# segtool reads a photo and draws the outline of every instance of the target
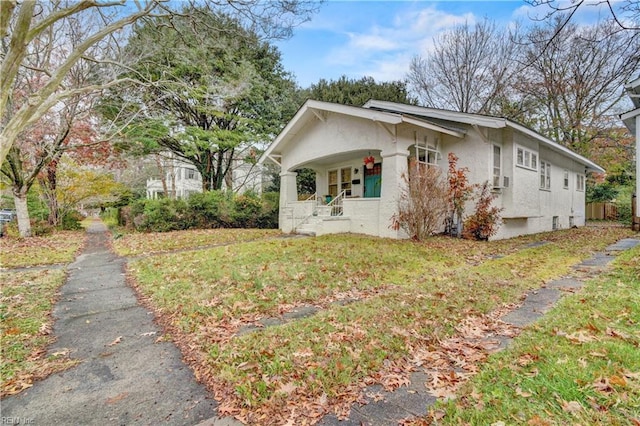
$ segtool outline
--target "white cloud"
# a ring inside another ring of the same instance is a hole
[[[476,22],[476,18],[471,12],[458,15],[438,10],[434,5],[429,7],[417,9],[413,8],[402,10],[387,19],[387,23],[376,22],[359,32],[343,32],[345,43],[331,49],[324,60],[332,67],[340,66],[348,76],[368,75],[382,81],[403,79],[408,71],[411,58],[415,55],[422,54],[432,49],[433,39],[436,35],[457,25],[468,23],[472,24]]]

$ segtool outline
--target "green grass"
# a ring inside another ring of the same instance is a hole
[[[0,294],[0,377],[1,386],[0,391],[1,396],[13,394],[31,386],[34,380],[74,364],[64,356],[46,356],[46,348],[54,340],[50,334],[52,320],[50,316],[57,293],[65,279],[65,271],[55,270],[24,273],[3,273]]]
[[[353,235],[336,235],[305,239],[268,240],[244,243],[187,253],[157,255],[131,262],[129,272],[141,291],[163,316],[177,341],[192,354],[198,372],[225,402],[223,411],[251,422],[263,416],[283,420],[297,407],[296,415],[313,419],[311,406],[320,402],[343,408],[354,399],[362,384],[384,380],[392,365],[405,374],[407,361],[416,347],[435,345],[455,332],[455,328],[463,319],[487,313],[506,304],[517,302],[526,291],[571,272],[571,266],[622,237],[631,234],[629,230],[584,228],[487,243],[435,238],[423,244]],[[317,315],[238,336],[235,332],[266,317],[275,317],[305,304],[323,308]],[[529,243],[543,240],[549,243],[541,247],[525,248]]]
[[[23,238],[11,237],[6,237],[0,238],[0,267],[7,268],[25,267],[61,263],[68,263],[72,262],[83,244],[85,237],[85,231],[59,231],[47,236]]]
[[[161,233],[130,233],[122,235],[113,242],[114,251],[121,256],[134,256],[185,249],[192,249],[262,239],[280,235],[280,231],[269,229],[210,229],[204,230],[176,231]]]
[[[440,424],[492,424],[501,421],[507,424],[557,425],[572,424],[632,425],[640,423],[640,247],[622,254],[617,260],[611,272],[590,281],[580,293],[565,298],[539,322],[519,336],[509,349],[492,357],[479,374],[460,392],[458,400],[437,405],[432,412]]]

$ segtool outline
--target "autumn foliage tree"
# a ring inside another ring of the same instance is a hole
[[[489,182],[485,181],[483,184],[475,186],[477,192],[475,196],[476,201],[475,210],[472,214],[465,218],[462,236],[467,239],[486,240],[497,233],[500,223],[500,216],[501,208],[492,205],[493,201],[497,198],[496,194],[492,192]]]
[[[469,170],[465,167],[461,168],[457,168],[458,157],[453,153],[448,153],[448,171],[447,175],[448,187],[448,205],[449,203],[448,214],[445,224],[445,233],[458,237],[462,236],[462,229],[464,218],[465,205],[472,195],[475,188],[469,183],[467,175]]]

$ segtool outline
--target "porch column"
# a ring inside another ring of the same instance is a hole
[[[293,232],[293,212],[289,209],[287,207],[290,202],[294,202],[298,200],[296,179],[297,173],[284,171],[284,172],[280,173],[280,184],[279,215],[279,228],[284,232]]]
[[[396,213],[397,209],[400,185],[403,185],[402,174],[407,173],[409,152],[405,150],[402,152],[382,153],[382,167],[379,224],[379,235],[383,237],[398,238],[406,238],[405,233],[401,230],[396,231],[390,228],[391,222],[391,217]]]

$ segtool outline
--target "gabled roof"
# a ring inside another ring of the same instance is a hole
[[[370,100],[363,107],[383,111],[395,111],[428,118],[468,124],[468,125],[499,129],[509,127],[533,138],[547,148],[555,152],[560,153],[585,166],[592,171],[600,172],[604,172],[604,169],[588,159],[528,128],[520,124],[504,118],[485,115],[459,112],[397,103],[385,101]]]
[[[451,135],[460,138],[464,137],[465,131],[434,123],[424,119],[424,117],[413,117],[397,112],[379,111],[372,109],[319,101],[311,100],[307,100],[263,154],[258,163],[262,163],[270,156],[279,152],[279,150],[301,130],[310,120],[315,119],[323,121],[325,120],[324,112],[336,113],[369,120],[380,123],[393,125],[398,124],[405,123]]]
[[[510,127],[537,140],[546,147],[564,155],[594,171],[605,172],[601,167],[584,157],[524,126],[504,118],[450,111],[416,106],[385,101],[370,100],[362,107],[358,107],[312,100],[307,100],[263,154],[258,163],[263,163],[266,159],[278,154],[285,145],[312,119],[325,120],[324,112],[331,112],[366,119],[385,124],[398,124],[405,123],[440,132],[461,138],[465,136],[466,131],[452,126],[428,120],[440,120],[452,123],[458,123],[497,129],[501,128]]]

